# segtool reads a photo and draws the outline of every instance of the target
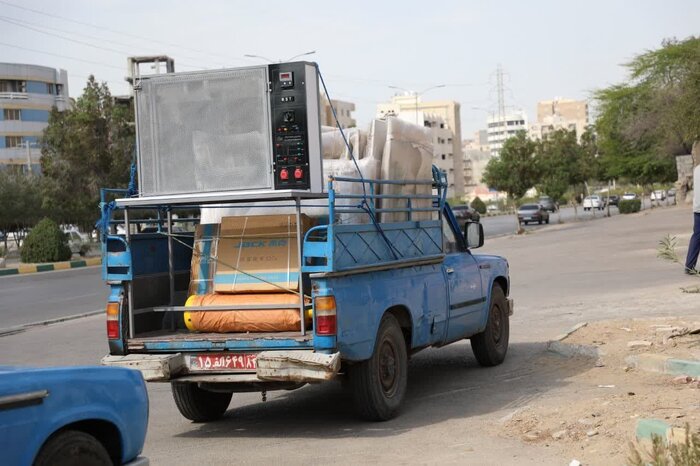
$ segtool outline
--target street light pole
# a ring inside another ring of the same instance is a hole
[[[415,104],[414,108],[415,112],[415,124],[417,125],[419,124],[418,119],[418,101],[419,97],[431,90],[439,88],[443,88],[446,87],[446,84],[441,84],[439,85],[431,86],[419,92],[409,90],[401,87],[391,85],[387,87],[392,89],[401,90],[414,95],[415,101],[414,99]]]
[[[276,62],[266,57],[258,55],[252,54],[244,54],[244,57],[251,58],[253,58],[265,60],[272,64],[277,63],[282,63],[281,59]],[[316,53],[315,49],[314,51],[310,51],[299,54],[287,59],[285,62],[289,62],[297,58],[304,56],[312,55]]]

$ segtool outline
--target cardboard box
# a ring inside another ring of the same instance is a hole
[[[219,293],[260,292],[285,292],[285,289],[297,291],[299,287],[299,269],[296,230],[296,215],[262,215],[260,216],[239,216],[222,218],[217,251],[216,272],[214,278],[214,292]],[[301,215],[302,236],[312,225],[312,221],[307,215]]]

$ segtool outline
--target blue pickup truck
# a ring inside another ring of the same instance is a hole
[[[408,357],[422,349],[469,339],[476,360],[483,366],[499,365],[506,357],[513,304],[511,299],[508,262],[502,257],[471,253],[483,244],[483,227],[478,223],[459,224],[446,201],[446,176],[434,167],[432,180],[403,181],[331,178],[327,190],[326,213],[303,235],[299,233],[300,301],[296,308],[302,315],[311,314],[310,325],[304,317],[297,332],[194,333],[182,323],[191,272],[195,238],[174,228],[173,212],[184,209],[177,223],[182,224],[193,207],[191,199],[173,199],[159,205],[136,197],[103,201],[103,275],[110,289],[106,312],[110,353],[102,363],[140,369],[147,381],[171,383],[176,406],[185,417],[198,423],[215,419],[225,414],[234,392],[256,391],[287,390],[340,377],[349,379],[358,413],[364,418],[381,422],[397,415],[406,393]],[[432,184],[432,199],[425,208],[425,197],[392,196],[406,201],[404,207],[391,209],[406,214],[400,221],[380,222],[379,186],[386,184]],[[344,223],[336,220],[346,209],[353,210],[334,187],[337,182],[368,185],[364,199],[370,201],[361,209],[370,219],[363,223]],[[138,211],[161,212],[159,225],[145,233],[137,233]],[[297,217],[303,212],[303,194],[291,194]],[[126,222],[126,234],[110,233],[110,227]],[[235,197],[214,200],[218,205],[236,202]],[[223,310],[215,306],[196,308],[200,311]]]
[[[0,463],[9,466],[113,465],[148,466],[148,460],[140,455],[144,444],[148,419],[148,399],[145,384],[140,374],[136,371],[117,368],[93,367],[42,368],[0,367]]]

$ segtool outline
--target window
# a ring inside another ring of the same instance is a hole
[[[46,83],[47,91],[48,94],[53,95],[55,94],[55,88],[53,83]]]
[[[440,128],[444,128],[445,126],[445,124],[444,123],[440,123]]]
[[[0,80],[0,92],[13,92],[22,93],[26,92],[26,81],[14,80]]]
[[[20,110],[21,109],[4,109],[3,114],[4,120],[19,120],[21,119]]]
[[[443,247],[445,253],[451,253],[458,252],[459,249],[456,237],[450,225],[447,221],[445,217],[443,217]]]
[[[56,89],[56,95],[63,95],[63,85],[61,84],[57,84],[55,85]]]
[[[5,147],[8,148],[15,148],[22,147],[23,139],[22,141],[22,136],[6,136]]]
[[[441,157],[442,160],[445,160],[446,159],[446,155],[444,154],[442,154]]]

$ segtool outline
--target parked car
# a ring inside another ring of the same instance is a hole
[[[498,205],[494,204],[488,204],[487,207],[487,212],[490,213],[494,213],[499,211],[499,209]]]
[[[79,234],[78,232],[74,231],[69,231],[64,233],[68,241],[68,245],[72,253],[77,254],[83,254],[83,246],[87,244]]]
[[[609,205],[615,206],[619,206],[620,196],[618,195],[611,195],[608,197],[608,201]]]
[[[544,209],[548,211],[555,212],[559,209],[556,203],[548,196],[541,196],[538,201],[539,204],[543,206]]]
[[[38,368],[0,367],[0,450],[2,454],[2,464],[23,466],[78,465],[117,465],[144,466],[149,464],[148,459],[140,456],[144,444],[148,420],[148,397],[141,372],[123,368],[90,367]]]
[[[675,197],[676,195],[676,189],[674,188],[672,188],[667,191],[667,196],[670,197]]]
[[[634,193],[627,192],[622,195],[622,200],[633,200],[638,198],[637,194],[635,193]]]
[[[480,214],[475,209],[468,205],[464,204],[465,205],[458,205],[451,208],[455,216],[459,220],[470,220],[476,222],[480,222]]]
[[[666,199],[666,191],[664,190],[656,190],[651,193],[650,198],[651,200],[662,201]]]
[[[592,195],[586,197],[583,202],[584,212],[589,210],[594,209],[602,210],[605,206],[604,201],[600,196],[596,195]]]
[[[518,210],[517,214],[519,223],[523,223],[526,225],[531,222],[536,222],[539,224],[545,223],[549,224],[549,213],[542,205],[538,204],[523,204]]]

